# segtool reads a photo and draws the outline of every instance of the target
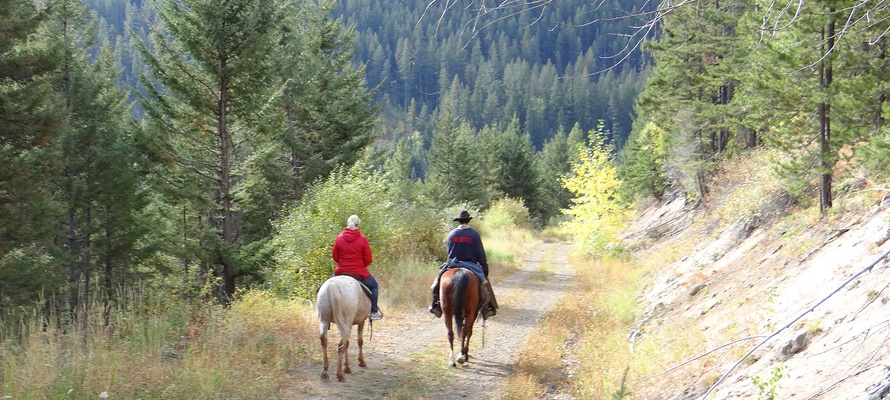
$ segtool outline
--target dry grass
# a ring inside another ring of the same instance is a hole
[[[184,312],[188,306],[176,302],[135,303],[112,313],[112,326],[105,328],[100,312],[90,312],[79,326],[50,326],[43,332],[39,319],[27,318],[20,323],[23,330],[13,339],[4,340],[0,346],[0,396],[11,398],[95,398],[103,393],[116,398],[221,398],[242,399],[267,398],[277,390],[277,385],[293,361],[309,357],[308,346],[317,342],[317,334],[311,321],[312,309],[306,304],[284,301],[262,292],[247,293],[228,310],[209,308]],[[141,293],[139,297],[152,298],[152,293]]]
[[[525,399],[540,398],[544,393],[568,392],[580,398],[609,398],[620,389],[625,367],[634,364],[634,357],[626,339],[628,323],[635,312],[634,294],[639,283],[640,270],[638,266],[625,261],[594,261],[572,260],[577,269],[575,284],[580,293],[574,296],[567,296],[542,322],[530,338],[515,367],[513,376],[506,386],[511,388],[505,397],[509,399]]]

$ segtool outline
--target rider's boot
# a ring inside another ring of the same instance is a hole
[[[432,297],[432,301],[429,307],[429,312],[433,314],[438,318],[441,317],[442,313],[441,306],[439,302],[439,277],[441,276],[441,272],[433,283],[431,287]]]
[[[482,284],[483,297],[486,302],[483,306],[482,311],[483,318],[486,319],[492,316],[496,315],[498,306],[494,293],[489,281],[485,280]]]
[[[450,259],[449,262],[444,264],[441,266],[438,274],[431,287],[432,297],[432,301],[429,307],[429,312],[433,314],[438,318],[441,317],[442,313],[441,306],[439,302],[439,282],[442,275],[449,267],[452,264]]]
[[[441,307],[439,302],[438,293],[438,287],[433,292],[432,301],[429,307],[429,312],[433,314],[438,318],[441,317],[442,313]]]

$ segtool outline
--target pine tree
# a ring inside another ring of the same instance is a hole
[[[104,290],[109,294],[119,285],[128,283],[125,278],[133,269],[139,256],[146,254],[139,249],[150,249],[150,245],[141,242],[149,225],[140,220],[139,214],[146,204],[145,196],[140,196],[143,184],[134,166],[139,161],[131,139],[136,126],[126,104],[127,94],[115,87],[117,65],[107,48],[96,48],[95,30],[86,9],[75,2],[63,0],[57,3],[53,17],[54,27],[49,36],[61,39],[65,56],[59,75],[60,89],[65,99],[65,108],[70,116],[69,124],[52,143],[53,155],[58,158],[60,167],[52,181],[54,192],[61,194],[59,200],[65,209],[57,217],[59,227],[56,242],[61,244],[68,273],[68,296],[71,319],[76,320],[83,298],[88,297],[94,279],[101,279]],[[97,54],[94,63],[88,60]]]
[[[622,188],[630,194],[625,196],[632,198],[634,194],[641,194],[645,196],[650,196],[660,201],[664,195],[666,179],[664,131],[652,122],[648,122],[643,129],[632,132],[627,144],[621,151],[621,166],[620,173],[622,181],[626,183]]]
[[[663,20],[663,34],[658,40],[647,43],[647,48],[653,53],[656,65],[649,76],[646,88],[637,101],[642,120],[652,122],[666,131],[671,149],[667,153],[672,155],[667,161],[672,170],[681,174],[671,178],[697,190],[697,196],[704,196],[708,191],[704,179],[718,156],[728,149],[731,134],[725,116],[733,114],[729,106],[738,78],[735,68],[744,48],[738,45],[740,39],[736,33],[736,25],[746,5],[742,3],[718,2],[712,4],[701,4],[694,7],[680,7]]]
[[[535,165],[535,153],[529,135],[521,132],[518,119],[514,118],[512,123],[502,132],[498,136],[498,145],[496,151],[496,160],[498,164],[496,168],[497,183],[497,190],[509,198],[522,198],[531,215],[540,219],[544,217],[544,211],[542,206],[540,189],[541,183]]]
[[[543,149],[538,155],[536,164],[541,181],[541,193],[544,215],[548,220],[559,215],[561,209],[569,207],[572,194],[562,186],[561,181],[571,170],[573,154],[577,154],[574,147],[570,146],[568,136],[565,132],[558,132],[555,136],[545,143]]]
[[[433,142],[427,154],[428,165],[427,176],[425,183],[426,190],[430,197],[437,200],[439,205],[450,205],[460,203],[480,204],[486,201],[483,180],[483,155],[480,148],[475,142],[475,132],[466,124],[462,124],[447,110],[439,119],[439,124],[434,134]]]
[[[742,125],[761,132],[759,136],[767,146],[781,150],[784,155],[777,160],[777,166],[787,182],[786,186],[795,194],[804,193],[814,178],[819,181],[820,209],[824,212],[832,206],[833,174],[839,160],[841,149],[854,143],[873,113],[864,118],[859,117],[861,110],[869,108],[876,110],[880,92],[868,87],[858,86],[857,93],[839,97],[841,88],[859,79],[862,74],[862,65],[852,60],[861,60],[859,44],[852,40],[840,42],[833,31],[839,17],[836,11],[847,6],[838,2],[806,3],[796,16],[786,15],[784,22],[793,21],[787,29],[778,32],[766,41],[757,40],[759,21],[743,20],[743,26],[760,49],[750,59],[750,67],[741,87],[738,103],[748,111]],[[769,99],[769,106],[760,102]]]
[[[273,0],[240,0],[223,3],[207,0],[162,0],[158,5],[158,14],[163,24],[152,31],[152,52],[146,43],[142,43],[141,52],[151,71],[154,80],[142,79],[147,89],[146,118],[149,129],[148,134],[155,156],[166,164],[156,177],[163,183],[174,209],[183,209],[185,236],[190,243],[182,256],[185,265],[195,261],[203,268],[213,270],[222,280],[221,294],[228,299],[234,294],[237,276],[245,274],[237,269],[254,265],[242,257],[242,202],[250,188],[241,186],[247,176],[254,171],[244,168],[247,160],[266,132],[273,114],[269,106],[276,99],[272,90],[275,77],[272,68],[270,49],[276,48],[275,38],[281,26],[279,4]]]
[[[352,67],[356,34],[352,28],[344,28],[340,21],[331,19],[332,2],[323,2],[319,7],[310,2],[291,7],[285,22],[284,49],[276,60],[284,86],[282,99],[285,118],[285,128],[276,140],[283,146],[287,163],[285,176],[291,178],[289,195],[278,201],[293,201],[300,198],[303,189],[309,184],[340,166],[353,164],[361,157],[363,149],[376,138],[373,130],[379,107],[371,105],[372,95],[365,87],[364,69]]]
[[[51,143],[65,126],[66,118],[64,104],[54,87],[56,72],[61,64],[61,43],[56,39],[41,33],[48,29],[49,14],[44,10],[38,9],[32,1],[0,0],[0,51],[0,150],[0,260],[0,320],[15,306],[37,301],[41,293],[54,293],[64,283],[64,276],[58,268],[59,262],[53,240],[58,207],[48,181],[58,166],[52,156]]]

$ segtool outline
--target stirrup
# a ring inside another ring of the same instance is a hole
[[[490,305],[486,305],[485,307],[484,305],[482,312],[483,318],[488,318],[497,314],[497,309]]]
[[[429,306],[429,312],[433,314],[438,318],[440,318],[442,314],[441,306],[438,304],[433,305]]]

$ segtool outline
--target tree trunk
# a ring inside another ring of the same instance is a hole
[[[302,195],[301,189],[301,185],[299,177],[301,166],[301,161],[295,145],[293,144],[289,146],[290,148],[291,179],[292,181],[293,199],[300,199]],[[288,105],[285,110],[288,127],[292,127],[294,123],[293,120],[293,110],[292,106]]]
[[[113,282],[112,278],[113,268],[113,264],[111,254],[111,249],[113,246],[112,240],[113,234],[113,229],[110,222],[106,220],[106,227],[105,231],[106,241],[106,246],[103,279],[103,286],[105,293],[105,299],[103,315],[104,317],[104,326],[106,327],[110,326],[111,303],[112,287]],[[107,215],[106,218],[111,219]],[[110,214],[107,211],[106,214]]]
[[[821,125],[820,144],[820,148],[821,166],[822,170],[820,178],[820,211],[823,215],[827,210],[832,207],[831,184],[832,185],[831,147],[830,143],[831,135],[830,112],[830,100],[826,99],[820,104],[819,115]],[[832,79],[832,69],[830,61],[830,54],[826,53],[834,50],[834,33],[835,27],[833,17],[835,11],[833,7],[830,10],[831,19],[827,27],[827,38],[825,28],[822,29],[823,40],[827,39],[826,51],[822,52],[826,55],[820,63],[820,77],[822,89],[825,96],[829,95]]]
[[[220,95],[218,103],[219,114],[218,129],[220,156],[219,209],[220,209],[223,241],[226,246],[234,245],[234,228],[231,198],[231,146],[232,142],[227,127],[227,101],[228,79],[225,72],[226,68],[226,59],[222,58],[220,66],[223,73],[220,80]],[[219,254],[223,269],[223,294],[226,299],[230,300],[235,291],[235,279],[232,261],[226,254]]]
[[[105,221],[105,229],[106,245],[102,287],[108,296],[112,293],[113,285],[112,275],[113,271],[113,263],[111,255],[113,246],[113,228],[110,221]],[[110,218],[108,208],[106,205],[106,218]]]
[[[92,264],[91,263],[91,245],[90,236],[91,214],[91,210],[88,206],[85,211],[86,215],[86,219],[84,223],[84,237],[83,241],[84,245],[83,256],[83,265],[82,269],[83,273],[84,289],[84,317],[82,320],[84,332],[88,332],[87,328],[90,303],[90,284]]]
[[[67,252],[70,258],[68,262],[68,276],[69,292],[68,294],[69,322],[74,324],[77,320],[77,313],[79,302],[79,284],[80,272],[78,266],[79,259],[81,255],[78,241],[76,223],[76,209],[74,205],[73,178],[67,168],[65,175],[68,180],[66,191],[66,198],[68,205],[67,215],[68,219],[67,224]]]

